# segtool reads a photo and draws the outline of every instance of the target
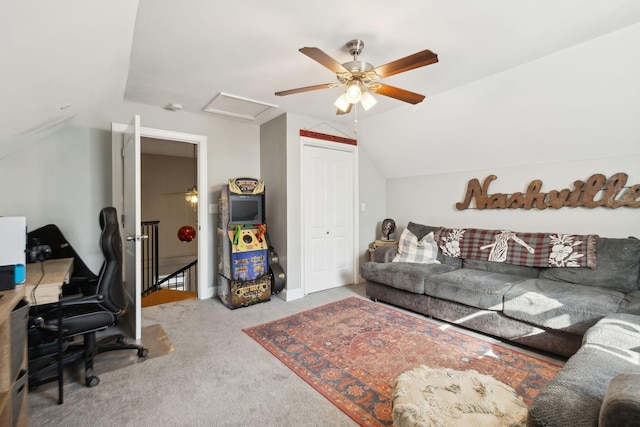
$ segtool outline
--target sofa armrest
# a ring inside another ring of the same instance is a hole
[[[640,315],[640,291],[636,291],[631,293],[625,295],[625,296],[619,307],[618,312]]]
[[[397,245],[383,245],[375,249],[373,253],[372,260],[374,262],[380,263],[384,263],[391,262],[397,253]]]
[[[640,374],[620,374],[611,379],[600,410],[598,424],[599,427],[610,427],[627,425],[637,422],[640,418]]]

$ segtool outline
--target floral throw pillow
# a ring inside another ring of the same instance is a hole
[[[435,263],[440,264],[437,260],[438,248],[434,238],[434,232],[427,233],[420,241],[412,232],[405,228],[400,237],[398,245],[398,252],[392,261],[395,262],[406,262],[430,264]]]

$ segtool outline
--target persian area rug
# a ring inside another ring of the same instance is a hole
[[[526,403],[530,403],[544,385],[562,368],[552,363],[442,327],[424,318],[418,318],[358,297],[351,297],[346,299],[265,324],[243,330],[340,409],[361,425],[377,426],[392,425],[392,390],[395,379],[403,372],[424,365],[433,368],[450,368],[456,370],[475,370],[482,374],[488,375],[514,388]]]

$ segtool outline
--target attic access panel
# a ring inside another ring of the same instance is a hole
[[[202,110],[209,113],[219,114],[250,120],[256,120],[259,116],[272,109],[278,108],[278,106],[221,92],[213,98],[211,102]]]

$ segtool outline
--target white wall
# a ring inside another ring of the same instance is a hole
[[[208,136],[208,188],[198,191],[208,191],[211,204],[217,201],[221,185],[234,175],[259,176],[259,127],[252,123],[248,124],[219,118],[211,115],[168,111],[158,107],[128,102],[124,102],[91,117],[79,119],[64,130],[0,160],[0,200],[4,201],[0,207],[0,215],[26,216],[29,230],[50,223],[56,223],[81,256],[94,271],[98,271],[102,258],[98,246],[99,227],[98,216],[100,209],[111,204],[111,122],[128,123],[135,114],[139,114],[144,127]],[[214,242],[217,218],[210,214],[208,220],[210,233],[208,237],[211,259],[201,261],[211,264],[211,281],[216,281],[217,265]]]
[[[13,152],[0,160],[0,216],[25,216],[27,220],[27,230],[31,231],[48,224],[56,224],[74,248],[93,271],[98,272],[103,259],[99,246],[100,229],[98,220],[100,209],[110,204],[111,192],[110,140],[106,143],[90,143],[94,136],[91,129],[74,127],[68,127],[40,141],[27,144],[25,149]]]
[[[359,265],[370,260],[368,249],[371,243],[375,240],[381,238],[381,226],[382,220],[386,218],[387,204],[387,187],[385,178],[380,170],[370,157],[369,152],[365,143],[359,144],[359,200],[360,204],[359,221]],[[365,208],[364,212],[362,209],[363,204]]]
[[[590,209],[584,207],[552,209],[478,209],[456,210],[455,204],[464,200],[469,179],[477,178],[482,183],[487,176],[493,174],[498,177],[489,186],[489,193],[504,193],[525,192],[530,180],[539,179],[543,182],[542,192],[567,188],[573,189],[573,181],[584,180],[596,173],[601,173],[609,177],[616,172],[626,172],[629,176],[628,186],[640,183],[640,156],[623,156],[616,158],[587,161],[577,161],[495,169],[488,169],[466,172],[388,179],[387,184],[387,213],[395,219],[399,227],[403,227],[410,221],[436,226],[502,229],[525,232],[553,232],[583,234],[598,234],[604,237],[622,237],[635,236],[640,238],[640,209],[627,207],[613,209],[602,207]]]
[[[282,296],[288,301],[303,297],[301,219],[301,151],[300,130],[305,129],[338,136],[355,138],[337,124],[329,124],[313,118],[287,113],[286,117],[281,116],[262,126],[264,139],[262,145],[263,152],[270,149],[283,150],[277,144],[277,140],[284,138],[286,142],[286,158],[274,166],[283,169],[276,172],[265,172],[266,177],[269,173],[279,181],[285,180],[286,202],[286,213],[282,214],[286,219],[286,233],[277,237],[286,239],[286,243],[277,248],[287,276],[286,290]],[[359,222],[358,236],[363,229],[364,237],[359,237],[358,252],[362,261],[369,244],[375,237],[375,223],[384,216],[384,200],[380,196],[380,188],[384,188],[384,179],[365,153],[362,158],[358,147],[359,192],[366,197],[367,211],[359,213]],[[268,161],[274,167],[272,155],[264,152],[263,167]],[[284,200],[284,193],[279,195]],[[268,207],[271,202],[267,200]]]
[[[279,256],[279,264],[283,267],[286,275],[288,259],[286,255],[288,251],[287,242],[287,181],[287,150],[286,131],[287,115],[283,114],[260,126],[260,145],[261,177],[265,183],[265,199],[269,244],[274,247]]]
[[[391,112],[381,120],[363,120],[360,126],[361,145],[371,148],[373,160],[387,177],[387,213],[401,228],[409,220],[434,225],[513,229],[517,231],[537,231],[591,233],[612,237],[640,236],[639,208],[564,208],[557,210],[456,210],[453,204],[462,201],[469,179],[477,178],[482,182],[487,175],[494,174],[499,178],[490,185],[490,192],[509,193],[524,191],[531,180],[543,180],[543,191],[571,188],[574,180],[584,180],[596,173],[611,174],[621,172],[629,174],[629,185],[640,183],[640,52],[640,25],[636,25],[589,42],[425,100],[422,106]]]
[[[640,48],[640,28],[639,24],[472,83],[450,91],[427,97],[420,105],[400,108],[379,117],[361,119],[359,126],[360,142],[371,150],[372,158],[387,177],[416,176],[522,165],[545,164],[569,160],[588,160],[640,154]]]

